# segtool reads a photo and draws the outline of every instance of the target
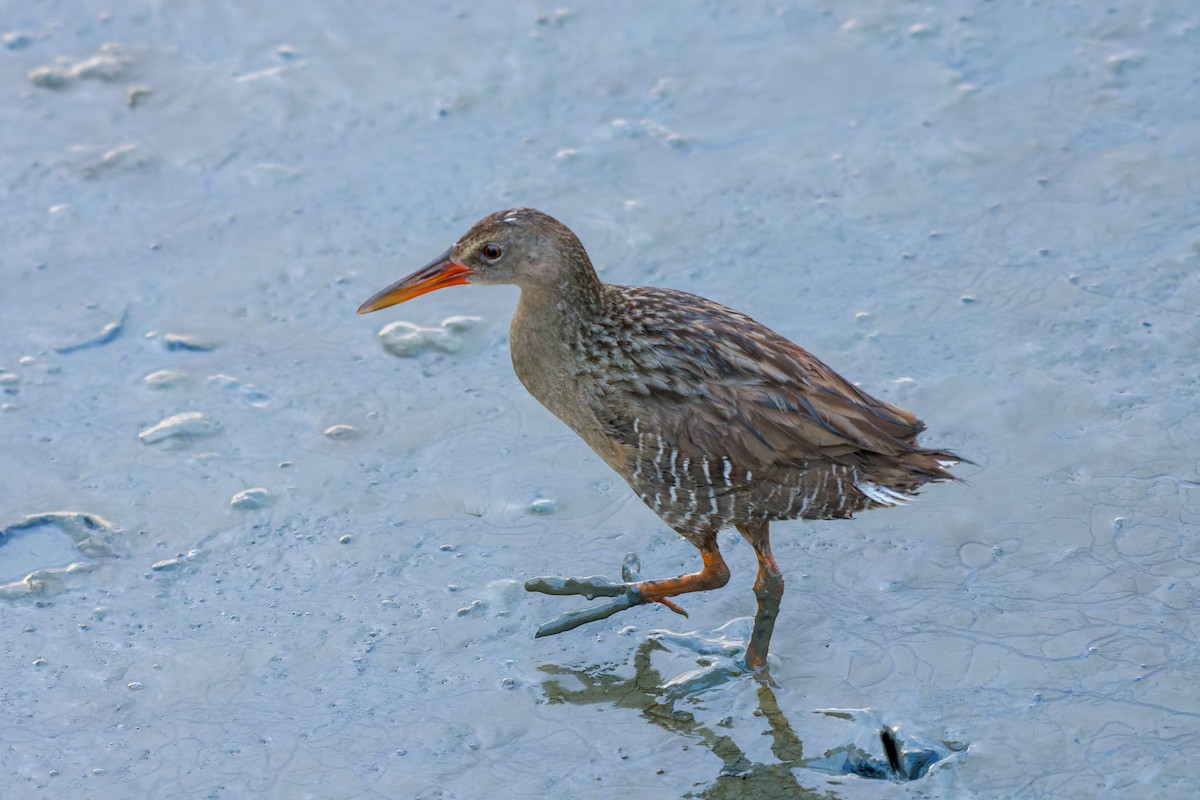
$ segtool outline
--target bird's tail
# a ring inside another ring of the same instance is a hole
[[[916,448],[902,455],[900,460],[913,474],[923,477],[927,481],[952,481],[963,482],[951,472],[949,468],[963,463],[970,464],[974,463],[950,451],[933,449]]]

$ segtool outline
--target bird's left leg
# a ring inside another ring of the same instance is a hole
[[[763,520],[750,524],[737,526],[738,531],[754,548],[758,559],[759,569],[754,589],[758,602],[753,631],[745,655],[746,667],[756,672],[766,665],[769,645],[784,590],[784,579],[771,551],[769,537],[769,521]]]
[[[701,536],[697,545],[701,551],[703,567],[700,571],[671,578],[655,580],[639,580],[637,556],[631,553],[627,556],[623,568],[623,582],[618,582],[598,576],[578,578],[539,577],[528,580],[524,587],[529,591],[555,595],[582,595],[590,599],[600,596],[615,598],[605,603],[577,611],[567,612],[538,628],[535,638],[560,633],[587,623],[603,619],[628,608],[646,603],[659,602],[680,613],[685,613],[668,598],[681,594],[718,588],[725,585],[729,579],[729,571],[718,549],[715,532]]]

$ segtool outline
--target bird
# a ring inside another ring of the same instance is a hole
[[[536,637],[561,633],[641,604],[658,603],[686,616],[673,597],[724,587],[731,574],[718,546],[718,531],[732,525],[757,554],[756,614],[740,669],[763,673],[786,582],[769,542],[771,522],[845,519],[863,510],[904,505],[926,484],[960,480],[948,469],[966,460],[946,450],[923,448],[916,441],[926,425],[912,413],[862,391],[802,347],[744,314],[697,295],[673,289],[623,286],[601,282],[581,241],[565,224],[534,208],[512,208],[484,216],[442,254],[417,271],[385,287],[358,307],[358,314],[376,311],[442,288],[463,284],[510,284],[521,291],[509,328],[513,370],[528,392],[585,441],[665,523],[698,549],[703,567],[694,573],[643,581],[635,553],[626,556],[621,579],[540,577],[527,580],[525,589],[546,594],[612,598],[600,604],[566,612],[537,629]]]

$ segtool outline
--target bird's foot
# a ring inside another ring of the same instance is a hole
[[[600,597],[613,597],[610,601],[584,609],[566,612],[538,628],[535,638],[561,633],[588,623],[604,619],[623,610],[649,602],[639,587],[641,565],[638,556],[631,552],[626,555],[622,567],[622,582],[617,582],[601,576],[592,576],[581,578],[540,577],[529,579],[525,584],[526,591],[555,595],[581,595],[590,600]],[[670,599],[662,598],[655,601],[686,617],[688,613]]]

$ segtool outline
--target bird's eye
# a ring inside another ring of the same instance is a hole
[[[489,260],[494,261],[499,259],[502,254],[502,250],[499,245],[492,243],[486,243],[482,249],[482,254]]]

